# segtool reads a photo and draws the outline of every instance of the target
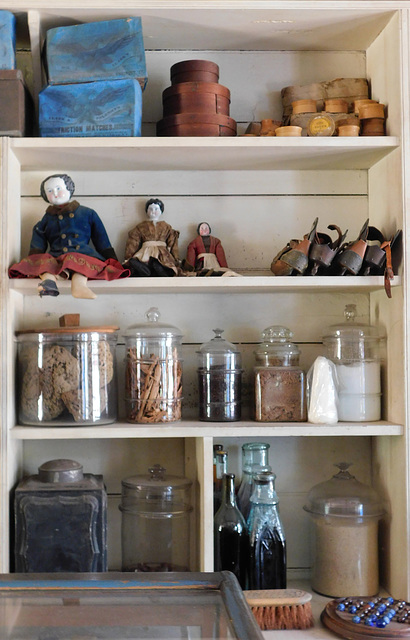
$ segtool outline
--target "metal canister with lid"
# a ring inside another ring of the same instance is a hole
[[[21,481],[16,488],[14,501],[15,521],[15,557],[16,571],[33,573],[44,572],[86,572],[107,571],[107,496],[102,476],[83,472],[83,466],[77,461],[66,459],[54,459],[41,464],[36,475],[29,476]]]
[[[80,327],[80,314],[66,314],[60,318],[60,326],[56,328],[23,330],[16,332],[18,347],[18,411],[20,423],[24,425],[60,426],[71,425],[75,426],[113,423],[117,418],[117,394],[115,349],[117,341],[117,326],[94,326]]]
[[[215,336],[209,342],[202,344],[198,352],[199,419],[205,421],[236,421],[241,419],[241,391],[242,381],[241,354],[237,347],[222,337],[223,329],[214,329]]]
[[[137,423],[156,423],[178,421],[181,417],[182,391],[182,361],[179,353],[182,336],[181,330],[174,326],[160,322],[160,313],[156,307],[151,307],[146,314],[147,321],[132,326],[125,332],[126,356],[126,367],[125,396],[127,421]]]
[[[122,500],[119,508],[122,513],[122,570],[147,572],[156,571],[190,571],[190,516],[192,509],[190,502],[190,493],[192,482],[187,478],[166,474],[166,469],[155,463],[146,474],[132,476],[122,480]]]

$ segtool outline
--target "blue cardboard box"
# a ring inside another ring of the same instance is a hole
[[[11,12],[4,10],[0,10],[0,70],[9,70],[16,69],[16,18]]]
[[[65,85],[49,85],[39,93],[39,123],[40,137],[98,137],[121,136],[141,136],[142,92],[139,82],[135,80],[127,79]]]
[[[54,28],[47,31],[45,57],[49,84],[56,85],[115,79],[138,79],[143,91],[147,81],[147,76],[144,45],[143,41],[141,17],[126,18]]]

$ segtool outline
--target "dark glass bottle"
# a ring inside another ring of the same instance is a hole
[[[214,516],[222,503],[223,478],[227,471],[227,466],[228,452],[221,450],[215,452],[215,467],[214,490]]]
[[[254,476],[254,488],[250,499],[251,505],[247,525],[249,533],[249,544],[250,548],[249,559],[249,589],[271,589],[286,588],[286,542],[278,508],[278,499],[275,489],[275,474],[266,472]]]
[[[250,498],[252,490],[253,476],[257,473],[272,470],[268,463],[268,458],[270,445],[268,443],[254,442],[242,444],[242,476],[237,495],[237,504],[246,521],[247,520],[250,508]]]
[[[235,474],[224,474],[223,485],[223,496],[221,505],[214,517],[214,571],[220,571],[227,570],[234,573],[243,589],[247,587],[247,569],[249,549],[249,539],[245,520],[237,507],[236,500],[234,482]]]

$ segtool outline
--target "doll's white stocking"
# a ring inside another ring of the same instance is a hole
[[[98,296],[90,290],[87,285],[87,277],[82,274],[78,273],[73,273],[71,281],[71,292],[72,296],[76,298],[89,299],[94,299]]]

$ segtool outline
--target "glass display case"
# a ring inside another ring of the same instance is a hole
[[[229,572],[207,573],[151,573],[147,575],[112,572],[108,573],[68,574],[4,574],[0,576],[0,637],[5,640],[81,639],[85,640],[196,639],[224,638],[246,640],[261,640],[263,637],[234,575]]]

